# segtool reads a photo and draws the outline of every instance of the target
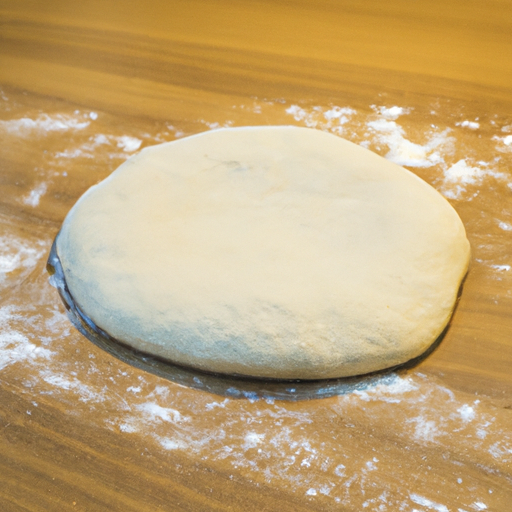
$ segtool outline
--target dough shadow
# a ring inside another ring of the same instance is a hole
[[[68,318],[79,332],[101,349],[125,363],[178,384],[233,399],[256,399],[301,401],[349,394],[359,391],[366,391],[380,384],[389,385],[401,377],[395,373],[413,369],[438,348],[450,326],[450,322],[432,345],[421,355],[403,364],[360,376],[318,380],[287,380],[255,378],[244,376],[216,374],[179,365],[142,352],[126,345],[112,337],[100,328],[79,309],[69,291],[56,249],[56,238],[53,243],[46,266],[47,270],[50,275],[50,284],[57,289],[66,309]],[[462,283],[458,294],[457,305],[462,291]]]

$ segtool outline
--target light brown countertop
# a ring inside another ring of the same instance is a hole
[[[512,3],[503,1],[285,1],[131,1],[45,2],[4,0],[0,6],[0,509],[7,511],[144,511],[163,510],[302,511],[508,511],[512,501],[512,27]],[[124,363],[94,345],[72,327],[44,269],[50,245],[66,213],[81,194],[141,148],[219,126],[292,124],[328,130],[365,146],[413,171],[443,193],[462,217],[472,248],[472,261],[459,304],[446,335],[435,351],[415,367],[316,388],[308,400],[284,400],[240,382],[220,383],[198,374],[189,382],[162,378]]]

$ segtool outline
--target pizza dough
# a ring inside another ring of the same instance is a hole
[[[98,326],[118,340],[137,349],[183,365],[214,372],[282,379],[312,379],[350,376],[392,367],[420,355],[436,340],[450,320],[460,284],[468,268],[470,249],[461,220],[446,200],[430,186],[410,172],[361,147],[333,135],[313,129],[281,126],[222,129],[147,148],[124,163],[109,177],[86,192],[69,213],[57,238],[57,251],[71,295],[82,311]]]

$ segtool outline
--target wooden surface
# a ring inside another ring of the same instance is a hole
[[[392,511],[509,511],[512,495],[512,2],[502,0],[365,1],[305,0],[132,1],[90,0],[85,2],[5,0],[0,1],[0,509],[4,511],[177,511],[299,511],[303,510]],[[453,322],[438,349],[418,366],[339,385],[332,397],[282,401],[245,389],[243,383],[210,393],[199,375],[190,387],[129,366],[96,347],[72,327],[44,269],[50,244],[69,208],[87,188],[105,177],[139,148],[221,126],[292,124],[330,130],[408,167],[443,193],[462,216],[472,247],[472,263]]]

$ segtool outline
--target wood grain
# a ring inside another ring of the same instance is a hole
[[[309,0],[130,1],[47,2],[3,0],[0,4],[0,490],[2,511],[120,510],[261,511],[339,510],[508,511],[512,500],[512,173],[512,3],[502,0],[409,2]],[[150,374],[114,358],[85,339],[71,325],[44,269],[49,247],[68,210],[87,188],[100,181],[140,148],[220,126],[238,126],[261,124],[298,124],[332,131],[403,164],[445,194],[463,219],[472,247],[472,264],[448,332],[436,350],[416,366],[338,386],[331,397],[281,401],[238,384],[209,391],[201,374],[188,386]]]

